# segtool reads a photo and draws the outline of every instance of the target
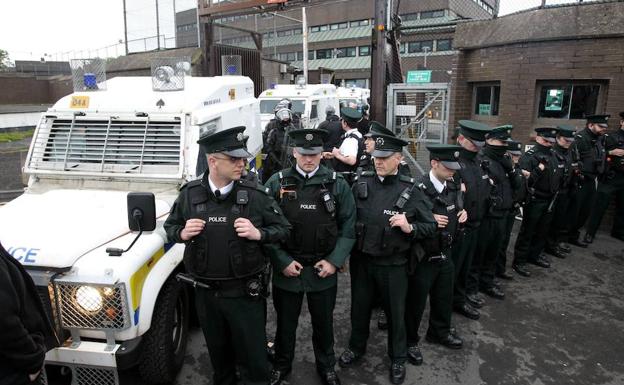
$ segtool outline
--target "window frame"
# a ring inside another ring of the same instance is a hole
[[[605,106],[606,96],[609,86],[609,80],[605,79],[558,79],[554,80],[537,80],[535,88],[534,101],[534,121],[547,123],[549,122],[580,122],[584,123],[585,117],[571,117],[572,109],[572,103],[574,95],[574,87],[585,86],[597,86],[599,87],[593,114],[598,114],[603,113]],[[560,88],[570,87],[570,92],[566,117],[552,117],[540,116],[542,100],[542,92],[545,87],[562,87]],[[591,110],[585,114],[592,114]]]
[[[500,107],[501,85],[501,81],[491,81],[487,82],[476,82],[472,83],[471,113],[472,119],[486,119],[484,120],[493,119],[491,120],[497,119],[500,114]],[[477,88],[484,88],[489,86],[490,90],[490,106],[496,105],[496,114],[493,114],[491,110],[489,115],[484,115],[478,114],[477,97]],[[493,89],[498,88],[498,99],[495,105],[494,100],[496,93]]]

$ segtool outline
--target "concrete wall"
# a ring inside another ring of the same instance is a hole
[[[64,76],[47,78],[21,74],[10,73],[8,74],[0,74],[0,90],[9,90],[12,92],[0,92],[0,105],[29,104],[52,104],[57,100],[66,95],[72,92],[72,87],[71,78]]]

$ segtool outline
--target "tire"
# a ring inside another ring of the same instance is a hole
[[[173,382],[184,362],[189,328],[189,296],[186,288],[171,276],[166,282],[158,297],[154,311],[150,329],[145,333],[142,343],[142,350],[139,365],[139,373],[144,382],[148,384],[164,384]]]

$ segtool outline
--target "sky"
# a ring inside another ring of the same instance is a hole
[[[124,40],[123,0],[2,0],[0,15],[0,48],[8,51],[11,60],[39,60],[43,57],[48,61],[99,56],[116,56],[124,53],[124,45],[119,42]],[[133,41],[130,45],[130,50],[138,50],[143,47],[155,48],[156,38],[154,0],[126,0],[129,27],[128,36],[129,42],[139,37],[154,36],[150,39]],[[160,34],[170,38],[161,40],[161,46],[168,47],[173,44],[173,9],[179,10],[191,8],[196,4],[196,0],[158,0],[159,4]],[[542,0],[501,0],[500,15],[540,5]],[[559,2],[567,2],[571,0],[548,0],[549,4]]]

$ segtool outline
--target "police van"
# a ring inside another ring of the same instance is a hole
[[[337,87],[337,93],[341,107],[347,107],[353,104],[358,110],[362,111],[363,107],[369,105],[370,90],[366,88],[362,88],[353,86],[347,87]]]
[[[254,86],[250,78],[239,76],[211,77],[189,77],[190,62],[169,59],[169,64],[153,66],[152,77],[117,77],[103,81],[104,74],[89,70],[89,60],[74,70],[74,92],[61,99],[43,114],[36,128],[24,167],[30,179],[24,194],[0,208],[0,232],[3,244],[32,276],[62,345],[47,353],[44,374],[61,372],[72,377],[71,384],[110,385],[119,384],[119,370],[137,366],[144,384],[165,383],[174,380],[184,361],[193,293],[174,278],[181,271],[184,245],[168,243],[162,226],[182,185],[196,178],[207,169],[206,158],[196,143],[201,133],[245,125],[250,153],[259,155],[262,145],[258,100],[254,96]],[[248,160],[251,168],[256,167],[256,157]]]
[[[292,113],[299,115],[302,124],[302,128],[314,128],[323,121],[325,120],[325,111],[326,107],[332,105],[337,113],[339,110],[339,105],[336,86],[329,84],[306,84],[303,78],[299,78],[297,85],[284,85],[280,84],[276,85],[271,89],[263,91],[259,96],[260,104],[261,121],[263,130],[272,118],[274,118],[275,110],[276,105],[282,100],[286,98],[292,102]]]

